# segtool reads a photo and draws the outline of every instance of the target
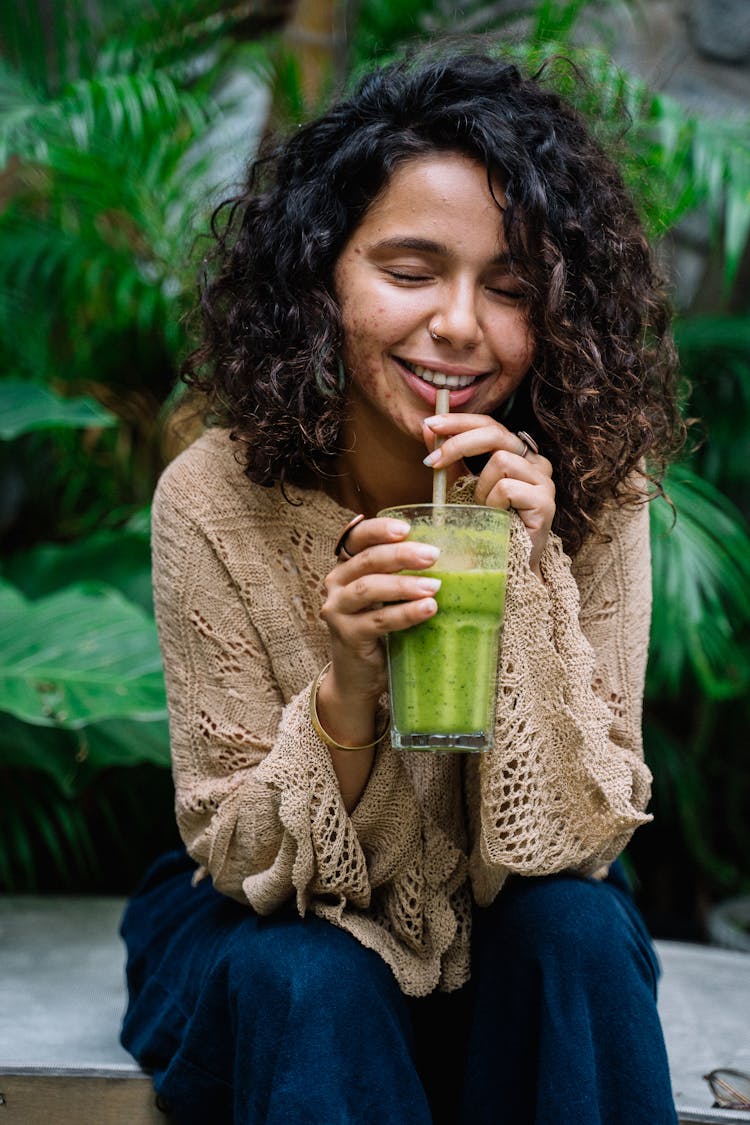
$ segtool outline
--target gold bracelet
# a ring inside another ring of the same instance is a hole
[[[317,712],[317,696],[319,688],[332,663],[329,661],[313,682],[310,695],[310,717],[313,728],[320,739],[327,747],[338,750],[350,752],[360,751],[375,747],[386,735],[390,729],[391,723],[390,716],[383,731],[373,742],[359,746],[348,746],[340,744],[330,737],[321,725]]]

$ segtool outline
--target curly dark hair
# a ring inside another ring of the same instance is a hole
[[[604,502],[616,496],[621,504],[642,501],[632,473],[647,458],[657,486],[668,457],[680,446],[683,429],[676,400],[676,355],[669,330],[670,307],[638,217],[614,162],[604,153],[577,111],[557,94],[477,45],[460,49],[424,49],[369,74],[349,96],[251,165],[244,191],[218,208],[211,223],[216,242],[213,265],[201,293],[203,340],[184,365],[183,378],[207,397],[210,414],[244,443],[247,475],[256,482],[306,485],[328,471],[337,452],[346,399],[338,355],[342,342],[341,320],[333,285],[335,263],[352,232],[400,162],[439,151],[471,156],[502,182],[506,200],[502,216],[513,271],[522,286],[537,347],[533,365],[503,422],[533,434],[553,464],[558,495],[555,529],[572,553],[592,528]]]

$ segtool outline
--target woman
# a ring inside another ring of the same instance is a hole
[[[125,916],[130,998],[122,1037],[181,1122],[425,1123],[435,1121],[649,1125],[676,1121],[655,1001],[657,962],[620,873],[607,869],[646,815],[650,776],[641,756],[640,723],[650,601],[645,460],[660,462],[679,440],[668,313],[640,226],[615,169],[564,101],[489,55],[453,49],[422,54],[369,75],[357,91],[257,165],[218,237],[216,267],[202,294],[204,341],[188,363],[189,381],[207,395],[216,425],[166,469],[154,505],[154,589],[169,697],[178,822],[190,856],[166,857],[150,872]],[[495,750],[476,757],[396,754],[388,739],[384,636],[435,615],[434,550],[405,539],[408,526],[376,515],[385,506],[430,500],[434,468],[447,470],[453,500],[512,509],[508,594],[499,679]],[[450,387],[450,414],[435,415],[436,386]]]

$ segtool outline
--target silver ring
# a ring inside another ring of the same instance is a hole
[[[524,449],[520,455],[523,458],[527,458],[529,451],[533,452],[535,454],[539,454],[539,448],[535,440],[525,431],[519,431],[517,435],[524,445]]]
[[[433,328],[429,328],[429,332],[430,336],[434,341],[439,341],[437,340],[443,339]]]

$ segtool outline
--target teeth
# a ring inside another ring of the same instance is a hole
[[[467,376],[447,375],[442,372],[433,370],[403,361],[410,370],[420,378],[429,383],[438,387],[447,387],[451,389],[455,389],[465,387],[474,381],[475,376]]]

